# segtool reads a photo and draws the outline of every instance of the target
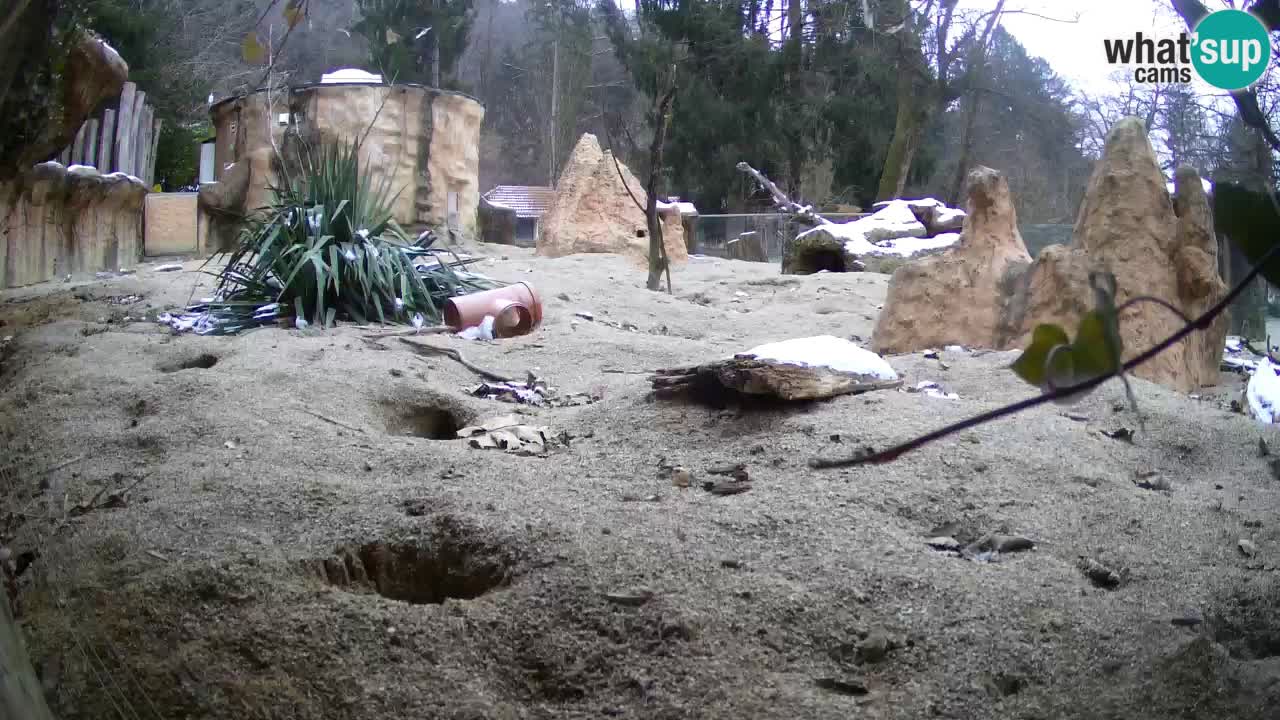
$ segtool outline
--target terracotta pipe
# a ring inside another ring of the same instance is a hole
[[[486,316],[494,316],[494,333],[496,337],[512,337],[529,333],[541,323],[542,317],[541,302],[532,286],[522,282],[503,287],[448,299],[444,307],[444,322],[456,332],[480,325]]]

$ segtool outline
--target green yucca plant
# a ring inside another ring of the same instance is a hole
[[[498,283],[459,274],[432,249],[411,241],[393,218],[392,206],[398,194],[391,194],[390,174],[377,178],[369,168],[361,168],[358,142],[335,142],[313,147],[300,145],[295,169],[281,171],[281,185],[272,187],[274,202],[251,215],[241,232],[238,246],[218,275],[220,281],[212,301],[189,309],[204,309],[210,316],[204,326],[207,333],[215,326],[229,332],[291,314],[310,323],[329,327],[338,316],[363,324],[370,321],[402,323],[421,315],[422,322],[440,324],[443,304],[449,297],[494,287]],[[414,259],[433,255],[435,262],[424,267],[415,265]]]

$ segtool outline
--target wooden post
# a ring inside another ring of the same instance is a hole
[[[152,127],[151,115],[152,110],[149,106],[143,105],[139,108],[135,137],[137,141],[134,156],[135,175],[145,182],[146,168],[151,143]],[[139,93],[140,98],[146,93]]]
[[[72,164],[84,164],[84,152],[86,139],[87,123],[82,123],[75,136],[73,141],[70,159]]]
[[[112,173],[115,169],[113,165],[115,157],[113,153],[116,142],[116,111],[108,108],[104,113],[98,159],[98,167],[102,173]]]
[[[137,90],[134,83],[126,82],[123,87],[119,103],[119,109],[116,121],[117,126],[115,134],[115,170],[125,173],[132,173],[130,164],[132,157],[130,151],[132,146],[130,132],[131,132],[135,98]]]
[[[139,165],[139,147],[142,141],[140,129],[142,126],[145,107],[146,92],[138,90],[135,95],[131,121],[129,159],[131,169],[129,174],[137,177],[142,173]]]
[[[163,125],[163,119],[156,119],[154,122],[152,139],[147,168],[147,181],[149,188],[156,183],[155,170],[157,158],[158,146]]]
[[[87,121],[86,141],[84,155],[84,164],[90,165],[101,170],[98,159],[99,120],[95,118]]]

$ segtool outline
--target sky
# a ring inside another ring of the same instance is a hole
[[[1082,92],[1105,92],[1111,84],[1107,77],[1118,68],[1107,64],[1103,48],[1103,38],[1132,37],[1135,32],[1142,31],[1145,36],[1171,37],[1185,28],[1173,12],[1169,0],[1007,0],[1003,26],[1020,41],[1030,54],[1044,58],[1057,73]],[[986,10],[994,8],[996,0],[961,0],[960,8]],[[1037,17],[1029,13],[1070,21],[1058,22]]]

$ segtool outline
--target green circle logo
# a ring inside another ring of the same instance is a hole
[[[1214,87],[1225,90],[1237,90],[1245,88],[1258,81],[1265,72],[1270,61],[1271,49],[1269,34],[1261,21],[1251,14],[1242,10],[1224,9],[1209,14],[1196,26],[1193,38],[1192,64],[1203,80]]]

